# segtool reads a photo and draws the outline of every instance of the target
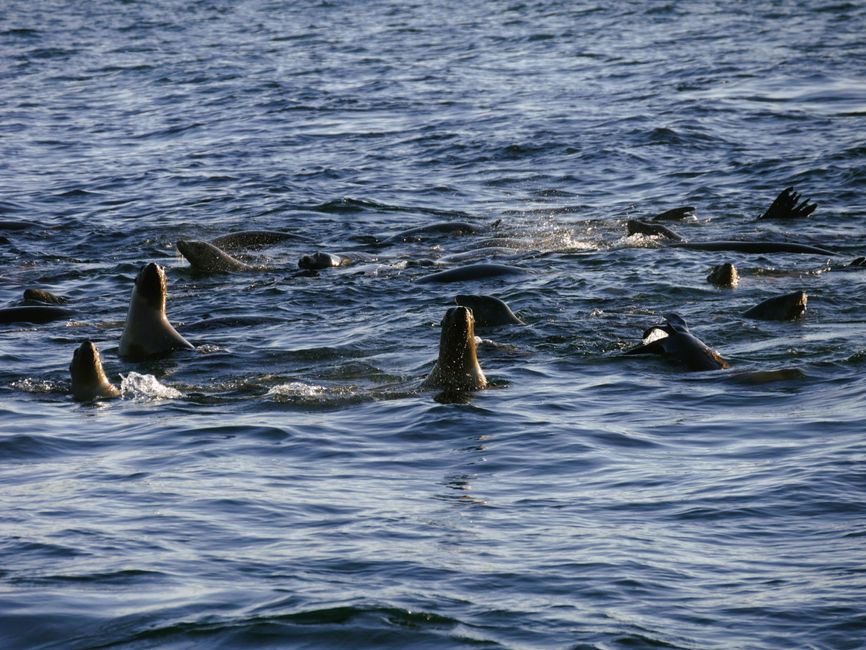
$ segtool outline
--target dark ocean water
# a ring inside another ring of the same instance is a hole
[[[25,287],[42,287],[71,298],[74,319],[41,325],[0,324],[0,645],[4,648],[866,648],[866,271],[843,266],[866,251],[866,8],[854,2],[330,2],[65,2],[8,0],[0,9],[0,305],[16,305]],[[504,298],[528,325],[480,330],[479,359],[492,385],[462,403],[444,403],[419,386],[437,357],[440,319],[457,293],[486,293]],[[169,319],[198,349],[140,364],[119,359],[118,345],[136,272],[150,260],[167,268]],[[626,235],[625,222],[682,205],[696,206],[696,219],[667,224],[689,240],[772,238],[829,247],[839,256],[673,250],[655,238]],[[174,244],[249,229],[276,229],[307,237],[249,253],[259,272],[209,275],[193,272]],[[620,356],[671,311],[731,363],[728,370],[690,374],[657,358]],[[439,286],[414,282],[452,254],[505,245],[497,261],[525,268],[524,276]],[[110,378],[125,389],[123,399],[80,405],[70,399],[68,365],[80,341],[95,340]],[[750,321],[741,313],[764,298],[800,288],[810,294],[806,318],[795,322]],[[780,190],[790,185],[819,204],[811,218],[793,222],[755,221]],[[483,233],[385,245],[384,238],[407,228],[453,219],[486,227]],[[365,262],[298,278],[296,260],[312,250],[365,253]],[[712,264],[734,261],[743,277],[737,289],[718,289],[704,279]]]

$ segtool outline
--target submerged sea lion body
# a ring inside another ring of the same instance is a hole
[[[122,357],[138,359],[165,354],[175,350],[195,348],[177,332],[167,319],[166,312],[167,283],[164,270],[156,264],[151,262],[144,266],[137,276],[131,297],[124,330],[120,340],[119,353]]]
[[[649,223],[637,220],[627,220],[627,231],[629,235],[640,234],[651,236],[658,236],[677,241],[683,241],[682,237],[668,228],[662,225]]]
[[[296,234],[277,231],[265,230],[252,230],[226,234],[210,240],[210,243],[217,247],[225,250],[261,248],[273,245],[288,240],[293,240],[308,241],[308,238]]]
[[[33,305],[19,306],[0,309],[0,324],[23,323],[28,323],[41,324],[59,320],[63,320],[71,318],[74,314],[72,310],[56,306],[44,304],[31,304]]]
[[[71,379],[71,390],[73,398],[77,401],[90,401],[100,398],[112,398],[120,396],[121,391],[109,381],[104,372],[98,350],[94,344],[89,340],[82,343],[75,351],[69,367]]]
[[[488,246],[459,253],[449,254],[438,259],[439,263],[461,263],[476,260],[490,258],[515,256],[520,252],[514,249],[500,246]]]
[[[516,267],[490,263],[479,263],[446,270],[419,278],[416,282],[425,283],[442,283],[484,279],[519,274],[525,274],[526,270]]]
[[[718,251],[732,251],[757,254],[783,252],[809,254],[816,254],[826,256],[836,256],[833,251],[809,245],[786,242],[762,241],[733,241],[680,242],[672,242],[668,246],[695,250]]]
[[[487,380],[477,360],[475,335],[474,334],[474,320],[471,310],[463,306],[449,308],[441,323],[440,345],[438,358],[431,372],[422,384],[422,388],[431,388],[457,392],[479,390],[487,387]]]
[[[179,240],[176,245],[181,254],[188,260],[192,268],[199,271],[210,273],[217,273],[240,272],[255,270],[257,267],[242,262],[211,243],[194,240]]]
[[[751,308],[744,313],[744,317],[766,320],[793,320],[804,317],[808,300],[807,294],[802,290],[768,299]]]
[[[625,352],[624,355],[660,354],[684,365],[689,370],[697,371],[714,370],[728,368],[729,364],[716,352],[690,333],[685,322],[679,315],[671,314],[665,316],[667,322],[661,326],[653,326],[644,332],[643,338],[646,342]]]
[[[711,272],[707,275],[707,281],[720,287],[735,288],[739,282],[739,275],[735,266],[731,262],[726,262],[712,268]]]
[[[491,227],[495,227],[499,225],[498,220],[491,225],[481,226],[466,222],[452,221],[438,222],[405,230],[386,238],[382,243],[416,242],[420,242],[427,238],[428,235],[454,235],[477,234],[481,233]]]
[[[490,327],[511,324],[524,324],[512,311],[505,302],[493,296],[460,294],[454,298],[457,305],[471,308],[475,325],[479,327]]]

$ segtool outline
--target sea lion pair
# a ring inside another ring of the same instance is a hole
[[[194,270],[206,273],[228,273],[245,272],[267,270],[264,266],[249,264],[235,257],[213,243],[196,240],[179,240],[176,245],[180,253],[187,259]],[[312,254],[305,254],[298,260],[298,268],[306,270],[319,270],[350,265],[354,260],[352,256],[322,252],[318,251]]]
[[[165,354],[175,350],[194,349],[193,345],[177,332],[168,320],[166,313],[167,283],[164,269],[152,262],[145,265],[136,277],[130,300],[125,326],[119,343],[119,355],[131,360],[139,360]],[[96,346],[89,340],[83,342],[75,352],[69,368],[71,377],[73,398],[78,401],[91,401],[98,398],[110,398],[119,396],[120,392],[107,378],[102,367],[101,358]]]
[[[502,300],[491,296],[460,294],[454,299],[458,306],[449,308],[441,322],[440,344],[438,358],[431,372],[422,384],[422,388],[436,388],[448,392],[463,392],[484,389],[487,385],[487,380],[477,360],[477,350],[475,334],[475,326],[491,326],[523,323]]]
[[[487,380],[478,362],[474,329],[475,323],[471,308],[463,306],[456,306],[448,309],[441,322],[440,346],[437,360],[431,372],[422,384],[422,388],[439,389],[447,393],[473,391],[487,388]]]
[[[676,314],[665,315],[666,322],[662,325],[651,327],[644,332],[642,344],[625,352],[626,355],[656,354],[665,356],[683,365],[688,369],[696,371],[713,370],[728,368],[729,364],[714,350],[710,348],[702,341],[690,333],[685,321],[682,317]],[[791,293],[771,298],[764,301],[743,313],[744,317],[766,320],[792,320],[802,317],[806,310],[807,296],[804,291],[796,291]]]

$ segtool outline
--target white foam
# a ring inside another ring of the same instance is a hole
[[[122,381],[120,386],[122,397],[126,398],[141,399],[175,399],[183,397],[183,394],[178,390],[162,384],[152,375],[143,375],[137,372],[131,371],[126,376],[122,376]]]
[[[323,386],[305,384],[301,382],[291,382],[286,384],[282,384],[272,387],[267,394],[268,396],[289,397],[305,397],[309,398],[322,396],[328,389]]]

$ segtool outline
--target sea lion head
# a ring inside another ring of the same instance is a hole
[[[100,397],[111,397],[116,396],[120,393],[108,380],[103,369],[100,355],[97,348],[90,340],[86,340],[74,351],[72,360],[69,367],[70,372],[73,398],[77,401],[88,401]]]
[[[472,310],[464,306],[456,306],[448,309],[441,323],[439,355],[433,370],[425,382],[425,386],[443,389],[447,391],[467,391],[485,388],[487,381],[478,363]]]
[[[167,288],[167,281],[164,269],[155,263],[151,262],[142,268],[136,277],[134,291],[137,298],[144,301],[148,306],[161,312],[165,311]]]
[[[461,359],[468,354],[475,356],[476,350],[474,331],[474,318],[472,310],[465,306],[456,306],[448,309],[441,322],[440,349],[440,360],[442,352],[446,352],[450,356]]]
[[[299,268],[309,270],[316,270],[339,266],[338,262],[333,255],[317,251],[311,255],[304,255],[299,259],[298,266]]]
[[[808,300],[808,296],[804,291],[800,290],[788,295],[787,314],[786,319],[792,320],[801,318],[805,315]]]
[[[494,326],[509,324],[524,324],[521,320],[517,318],[506,303],[500,299],[493,296],[481,295],[459,294],[455,297],[455,303],[471,309],[475,325],[479,327]]]
[[[194,240],[178,240],[176,246],[182,255],[189,260],[191,256],[197,259],[207,254],[209,250],[209,245],[205,242]]]
[[[729,262],[714,266],[707,278],[708,281],[719,286],[733,288],[737,286],[739,282],[739,275],[735,266]]]
[[[23,293],[23,298],[25,302],[31,302],[49,304],[64,304],[68,302],[68,299],[64,297],[56,295],[44,289],[32,288],[26,288]]]

